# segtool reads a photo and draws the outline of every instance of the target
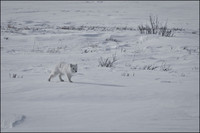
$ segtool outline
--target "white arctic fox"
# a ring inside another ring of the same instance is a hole
[[[62,83],[64,81],[61,76],[64,75],[66,75],[68,78],[69,82],[73,82],[71,81],[71,77],[73,76],[73,74],[77,73],[77,68],[78,70],[77,64],[68,64],[64,62],[59,62],[61,63],[57,64],[53,71],[52,71],[48,80],[48,81],[52,80],[50,79],[58,75],[59,75],[59,78]]]

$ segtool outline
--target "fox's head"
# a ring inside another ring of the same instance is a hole
[[[78,68],[77,64],[70,64],[71,71],[72,73],[76,73]]]

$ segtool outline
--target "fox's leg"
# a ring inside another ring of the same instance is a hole
[[[67,75],[69,82],[73,82],[71,80],[71,76],[72,75],[68,74]]]
[[[61,76],[63,75],[61,74],[59,74],[59,78],[62,83],[64,81]]]
[[[54,72],[50,75],[50,76],[48,80],[50,83],[51,78],[52,78],[58,75],[58,73]]]
[[[70,83],[71,82],[72,84],[71,77],[68,77]]]

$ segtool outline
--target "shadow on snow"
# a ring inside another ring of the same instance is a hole
[[[122,85],[109,84],[105,84],[97,83],[83,82],[74,82],[72,83],[80,84],[93,85],[103,86],[116,87],[126,87]]]

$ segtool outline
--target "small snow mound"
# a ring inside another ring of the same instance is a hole
[[[3,116],[1,120],[1,128],[12,128],[22,123],[23,123],[26,118],[26,116],[24,115],[18,114],[15,114],[11,115],[3,115]]]

